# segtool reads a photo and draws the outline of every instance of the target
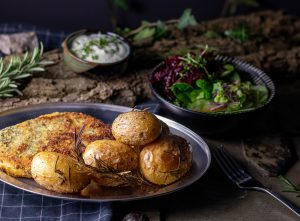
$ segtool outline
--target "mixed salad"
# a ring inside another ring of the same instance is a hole
[[[153,85],[169,100],[176,105],[190,110],[202,112],[232,112],[243,111],[258,107],[262,105],[267,101],[269,94],[268,89],[263,85],[254,85],[249,78],[236,70],[232,64],[216,61],[214,54],[209,51],[208,46],[199,53],[189,52],[183,56],[177,55],[167,58],[162,66],[155,72],[150,80]]]

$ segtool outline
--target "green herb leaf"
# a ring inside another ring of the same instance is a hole
[[[196,85],[200,88],[202,89],[203,93],[203,98],[208,99],[212,98],[211,97],[211,93],[213,88],[212,85],[213,84],[211,84],[207,81],[203,79],[199,79],[196,81]]]
[[[114,6],[118,7],[119,8],[120,8],[125,11],[129,9],[129,6],[127,0],[111,0]]]
[[[239,75],[235,70],[233,73],[234,74],[231,74],[228,80],[230,82],[235,84],[239,84],[241,81],[241,79]]]
[[[230,112],[237,111],[241,109],[242,107],[241,103],[239,102],[232,102],[228,104],[227,107],[227,111]]]
[[[12,97],[14,92],[19,93],[17,94],[23,95],[17,88],[19,84],[17,80],[30,77],[32,72],[39,72],[44,71],[43,66],[48,65],[53,63],[49,61],[41,61],[42,56],[43,52],[43,46],[41,43],[39,47],[35,48],[33,52],[29,54],[29,53],[24,54],[23,58],[17,57],[12,57],[6,66],[1,58],[0,61],[0,98],[7,97]]]
[[[193,102],[200,99],[204,99],[205,97],[204,98],[204,93],[203,91],[198,89],[195,89],[188,94],[188,95],[191,101],[192,102]]]
[[[299,197],[300,195],[300,188],[295,185],[289,180],[285,177],[281,175],[278,176],[278,177],[282,184],[284,189],[283,188],[283,192],[289,192],[298,194],[295,196]]]
[[[223,77],[225,77],[233,73],[235,70],[234,66],[230,64],[226,64],[223,66],[225,70],[224,71],[220,76]]]
[[[179,19],[177,26],[178,28],[182,30],[183,29],[189,26],[192,26],[197,25],[197,22],[194,16],[191,12],[193,11],[189,8],[188,8],[186,9],[185,9],[183,13]]]
[[[132,31],[130,28],[126,27],[125,28],[117,27],[115,30],[116,33],[122,36],[126,36],[128,34]]]
[[[187,104],[187,109],[195,111],[204,112],[209,112],[209,110],[211,107],[210,102],[208,100],[202,99],[198,99],[193,102]]]
[[[263,85],[255,85],[257,86],[253,86],[252,88],[256,94],[256,100],[257,104],[261,104],[267,101],[267,100],[269,96],[269,92],[267,87]]]
[[[258,7],[259,6],[259,2],[256,0],[238,0],[239,4],[240,5],[244,5],[252,7]]]
[[[185,92],[193,90],[193,87],[189,84],[181,82],[176,82],[178,83],[174,83],[171,87],[170,90],[171,88],[171,90],[175,95],[182,92]]]
[[[204,34],[203,32],[203,36],[208,37],[206,38],[213,39],[220,38],[221,36],[221,35],[214,31],[210,30],[206,31]]]
[[[228,98],[224,95],[224,90],[222,86],[222,83],[220,82],[218,82],[213,84],[213,93],[217,95],[214,98],[214,102],[220,103],[224,103],[228,102]]]
[[[177,100],[181,102],[181,105],[186,106],[189,102],[190,104],[191,100],[189,94],[193,91],[193,87],[187,83],[177,82],[172,85],[170,89],[174,94]]]
[[[190,65],[196,68],[200,68],[204,70],[207,75],[208,73],[205,67],[207,63],[207,60],[202,56],[209,50],[207,44],[206,47],[202,52],[200,55],[196,55],[192,53],[188,53],[184,56],[183,57],[179,57],[182,61],[187,62],[185,63],[189,65],[185,68],[189,69]]]
[[[250,35],[247,28],[245,26],[241,26],[241,27],[236,29],[226,30],[224,33],[226,36],[231,38],[237,41],[242,43],[246,41],[250,40]]]
[[[133,39],[134,41],[138,41],[153,37],[154,37],[154,35],[156,31],[156,29],[154,28],[145,28],[139,32],[135,35]]]
[[[170,32],[169,32],[168,28],[165,23],[159,20],[159,21],[156,22],[157,25],[156,26],[155,35],[154,36],[155,40],[159,40],[168,36]]]

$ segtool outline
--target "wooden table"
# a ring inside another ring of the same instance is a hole
[[[22,88],[25,96],[0,100],[0,112],[15,107],[47,102],[98,102],[111,103],[132,106],[139,102],[151,99],[151,95],[147,77],[157,60],[149,64],[149,59],[158,56],[163,56],[167,53],[178,51],[185,48],[196,47],[200,44],[207,44],[233,56],[239,57],[255,64],[274,77],[283,76],[298,76],[300,71],[300,49],[299,45],[300,27],[300,19],[284,15],[280,12],[267,11],[250,15],[204,22],[192,27],[185,32],[181,32],[175,27],[171,27],[171,38],[162,40],[136,50],[132,65],[124,75],[117,77],[97,76],[86,74],[78,75],[72,72],[64,65],[60,49],[45,54],[46,58],[56,61],[55,65],[48,67],[46,72],[37,74]],[[154,220],[179,220],[244,220],[271,221],[298,220],[290,211],[266,194],[257,192],[246,192],[238,190],[224,175],[213,161],[211,167],[206,175],[192,186],[176,193],[156,199],[126,203],[120,203],[117,210],[119,218],[129,211],[145,211],[152,216]],[[237,138],[223,137],[203,137],[211,147],[222,145],[239,160],[243,162],[254,176],[267,186],[280,193],[282,189],[277,178],[268,178],[260,177],[244,160],[241,147],[242,137],[247,137],[248,133],[266,136],[286,136],[293,141],[295,150],[298,156],[300,155],[300,121],[298,112],[300,92],[300,80],[296,78],[291,78],[284,82],[280,80],[276,82],[277,95],[270,114],[265,120],[255,122],[251,125],[244,125],[248,128],[248,132]],[[251,40],[241,44],[229,38],[211,39],[204,35],[205,31],[216,28],[221,32],[228,28],[234,28],[239,22],[243,22],[253,31],[257,31],[257,27],[263,27],[263,33],[264,41]],[[300,185],[300,161],[298,161],[287,171],[286,176],[295,183]],[[289,193],[282,194],[300,206],[300,199]],[[291,41],[286,39],[292,37]]]

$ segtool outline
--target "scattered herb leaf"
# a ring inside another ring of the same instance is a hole
[[[112,1],[113,5],[125,11],[126,11],[130,8],[129,7],[127,0],[109,0]]]
[[[185,9],[183,13],[179,19],[177,26],[178,28],[182,30],[183,29],[189,26],[192,26],[197,25],[197,22],[194,16],[193,14],[192,16],[192,10],[190,8],[186,8],[188,9]]]
[[[258,7],[260,5],[258,1],[259,0],[234,0],[237,1],[239,5],[243,5],[253,7]]]
[[[160,21],[157,21],[156,29],[154,37],[155,37],[155,40],[159,40],[168,36],[169,34],[170,33],[168,28],[165,23],[159,20]]]
[[[224,35],[233,39],[241,43],[245,42],[246,41],[250,40],[250,35],[248,29],[243,25],[240,27],[235,29],[227,30],[224,32]]]
[[[134,41],[138,41],[149,38],[154,37],[155,32],[155,28],[145,28],[139,32],[135,35],[133,39]]]
[[[221,35],[214,31],[210,30],[209,30],[205,32],[204,31],[203,36],[204,36],[210,39],[214,39],[222,37],[221,36]]]
[[[132,30],[130,28],[126,27],[125,28],[117,27],[115,30],[116,33],[122,36],[125,36],[129,34]]]
[[[281,175],[278,176],[279,179],[282,183],[284,190],[283,188],[283,192],[288,192],[295,193],[296,195],[296,197],[300,197],[300,188],[295,185],[289,180],[285,177]]]

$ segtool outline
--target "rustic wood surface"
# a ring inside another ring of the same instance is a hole
[[[205,22],[200,22],[197,26],[193,26],[184,31],[180,31],[172,24],[169,25],[170,33],[169,37],[155,42],[147,41],[140,44],[133,44],[134,48],[134,52],[130,67],[124,75],[117,77],[92,75],[87,73],[79,75],[72,72],[64,64],[60,50],[55,50],[45,54],[45,58],[54,61],[55,65],[48,67],[46,72],[34,75],[32,79],[24,83],[23,92],[25,96],[17,96],[13,98],[0,100],[0,112],[15,107],[48,102],[98,102],[119,104],[129,106],[133,106],[140,101],[151,97],[149,86],[147,81],[147,77],[154,65],[161,61],[164,57],[173,53],[181,52],[187,49],[195,50],[206,44],[216,49],[221,53],[235,56],[250,62],[261,68],[271,75],[275,79],[287,79],[292,78],[298,75],[300,71],[300,19],[290,16],[284,14],[280,11],[276,12],[272,11],[265,11],[244,16],[224,18]],[[241,27],[241,24],[248,28],[251,35],[250,40],[242,43],[222,35],[225,30]],[[213,31],[223,36],[216,38],[212,38],[204,34],[208,31]]]
[[[129,106],[133,106],[140,99],[149,98],[150,94],[147,78],[148,72],[144,70],[138,71],[130,71],[120,77],[112,77],[98,76],[86,73],[80,75],[73,72],[66,67],[62,58],[62,54],[60,50],[55,50],[45,54],[46,59],[54,61],[54,64],[46,68],[46,72],[35,74],[29,82],[28,82],[23,90],[23,96],[19,97],[11,98],[0,101],[1,103],[0,112],[15,107],[26,106],[32,104],[36,104],[48,102],[96,102],[111,103]]]
[[[277,95],[272,107],[273,112],[266,120],[254,122],[252,126],[244,125],[244,127],[249,127],[249,133],[240,138],[222,137],[214,138],[204,137],[210,146],[223,146],[249,169],[254,176],[267,186],[282,194],[300,206],[300,198],[290,193],[282,193],[282,187],[277,177],[263,177],[245,160],[242,147],[243,139],[248,137],[265,136],[288,137],[293,143],[293,156],[300,156],[300,121],[298,111],[300,91],[300,81],[298,77],[300,70],[300,19],[285,15],[281,12],[266,11],[249,15],[203,22],[196,26],[188,28],[185,32],[181,32],[171,27],[171,34],[169,38],[154,42],[147,42],[141,45],[135,45],[135,51],[129,68],[123,76],[98,76],[86,73],[79,75],[72,72],[64,64],[60,50],[55,50],[45,54],[45,58],[55,61],[54,65],[48,67],[46,72],[34,75],[28,82],[24,82],[23,96],[0,100],[0,112],[16,107],[48,102],[96,102],[111,103],[132,106],[141,101],[151,98],[147,77],[151,70],[162,58],[171,53],[179,52],[187,48],[195,49],[207,44],[216,48],[222,53],[241,58],[252,63],[266,71],[276,82]],[[259,220],[269,221],[282,220],[299,220],[294,214],[267,195],[257,192],[246,192],[238,190],[228,181],[213,160],[212,166],[207,174],[198,182],[191,187],[177,193],[157,199],[128,203],[120,203],[121,212],[142,211],[149,211],[149,207],[153,211],[161,211],[162,220],[206,220],[210,221],[219,220],[242,220],[246,221]],[[221,33],[228,29],[238,27],[243,23],[248,27],[253,35],[260,36],[243,43],[224,37],[211,39],[203,34],[208,30],[213,30]],[[300,161],[295,160],[285,175],[296,184],[300,184]]]

